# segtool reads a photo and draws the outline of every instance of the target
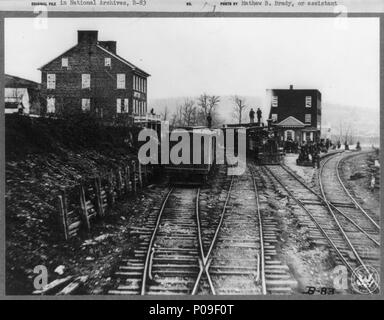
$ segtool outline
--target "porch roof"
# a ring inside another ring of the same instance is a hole
[[[305,124],[299,120],[292,116],[290,116],[285,119],[277,124],[278,127],[289,128],[304,128],[305,126]]]

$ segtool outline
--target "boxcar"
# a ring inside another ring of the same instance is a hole
[[[170,182],[174,184],[196,184],[205,183],[215,163],[215,135],[213,131],[205,127],[182,127],[172,130],[174,134],[187,132],[189,137],[189,160],[187,164],[182,162],[178,164],[173,163],[171,158],[169,164],[164,165],[165,172],[170,179]],[[200,163],[196,163],[194,160],[194,155],[196,151],[198,147],[201,152],[201,156]],[[174,146],[180,142],[181,141],[170,141],[169,145],[171,154]],[[196,143],[194,136],[198,137],[200,141],[200,144]]]

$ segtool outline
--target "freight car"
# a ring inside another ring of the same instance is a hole
[[[215,141],[216,141],[215,135],[213,131],[205,127],[182,127],[172,130],[171,134],[175,136],[179,135],[179,141],[170,141],[169,145],[170,149],[170,159],[169,164],[164,165],[164,170],[169,179],[172,184],[198,184],[205,183],[215,163],[216,151]],[[182,140],[184,136],[188,136],[187,142]],[[199,149],[201,153],[201,156],[197,158],[197,153]],[[181,143],[183,143],[183,148],[181,148]],[[186,153],[183,155],[183,151]]]

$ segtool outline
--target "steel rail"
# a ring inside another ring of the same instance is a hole
[[[346,158],[340,158],[337,163],[336,166],[336,171],[338,180],[340,184],[345,192],[355,205],[355,207],[361,211],[370,221],[379,231],[380,229],[380,227],[369,215],[361,206],[355,199],[347,189],[345,185],[342,181],[340,174],[340,162]],[[355,156],[357,155],[352,155]]]
[[[356,250],[339,221],[335,215],[330,205],[329,206],[329,202],[330,201],[326,200],[326,204],[329,210],[329,211],[341,232],[347,243],[350,248],[359,262],[362,267],[369,273],[369,271],[364,262]],[[325,193],[321,177],[325,164],[330,160],[334,158],[332,156],[324,161],[318,172],[318,178],[321,192],[325,200],[326,199],[327,199]],[[366,288],[371,294],[371,290],[367,287]],[[377,285],[376,281],[374,281],[376,285]]]
[[[267,294],[266,284],[265,273],[265,264],[264,243],[264,239],[262,222],[262,218],[260,210],[259,197],[258,191],[255,179],[254,172],[253,174],[251,167],[250,170],[250,174],[251,172],[256,198],[257,211],[259,223],[260,244],[261,248],[260,249],[260,264],[261,270],[260,275],[261,273],[262,294],[265,295]]]
[[[330,206],[340,214],[352,224],[369,239],[376,245],[380,247],[380,243],[376,240],[367,232],[354,221],[349,217],[342,211],[330,202],[329,201]],[[295,173],[294,173],[288,168],[284,165],[280,165],[282,168],[296,180],[309,191],[316,196],[325,204],[327,200],[326,200],[320,195],[298,178]]]
[[[288,194],[309,216],[324,236],[329,242],[332,246],[343,262],[347,268],[351,270],[351,272],[354,272],[354,269],[345,258],[341,252],[333,241],[328,235],[324,229],[321,226],[316,219],[309,211],[302,202],[302,201],[296,198],[292,193],[276,176],[269,168],[264,166],[263,168],[279,183]]]
[[[174,189],[175,188],[171,188],[168,192],[163,200],[157,219],[156,224],[149,243],[145,262],[143,272],[141,291],[141,295],[145,295],[146,291],[146,285],[149,269],[150,263],[151,265],[151,260],[152,250],[154,242],[160,223],[161,219],[164,209],[169,197],[173,191]]]
[[[203,245],[201,227],[200,218],[199,201],[200,189],[198,189],[196,201],[196,205],[195,209],[197,225],[197,230],[200,253],[199,266],[200,268],[198,276],[196,280],[191,294],[194,295],[196,294],[201,277],[204,271],[205,271],[207,278],[211,291],[212,294],[215,295],[215,290],[210,276],[205,266],[206,266],[206,260],[205,258]]]
[[[200,271],[196,280],[195,283],[192,293],[193,295],[197,292],[203,272],[205,272],[210,283],[211,290],[213,290],[212,293],[214,295],[216,294],[209,274],[209,269],[211,261],[210,257],[213,249],[216,244],[218,235],[222,225],[227,207],[227,206],[231,193],[234,180],[234,176],[232,176],[230,184],[225,202],[220,217],[219,223],[217,227],[216,228],[215,233],[207,253],[204,257],[202,263],[203,261],[203,265],[201,269],[200,267]]]

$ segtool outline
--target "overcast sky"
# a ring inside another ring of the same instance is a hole
[[[33,19],[7,18],[5,22],[5,72],[40,82],[41,77],[38,68],[77,43],[77,30],[99,30],[99,40],[116,40],[118,54],[151,74],[148,86],[149,99],[198,95],[203,92],[219,95],[243,95],[264,97],[267,88],[288,88],[291,83],[297,88],[317,88],[323,93],[323,103],[334,103],[365,108],[379,108],[379,20],[375,18],[350,18],[345,27],[338,27],[333,18],[141,18],[49,19],[47,30],[37,30],[34,26]]]

